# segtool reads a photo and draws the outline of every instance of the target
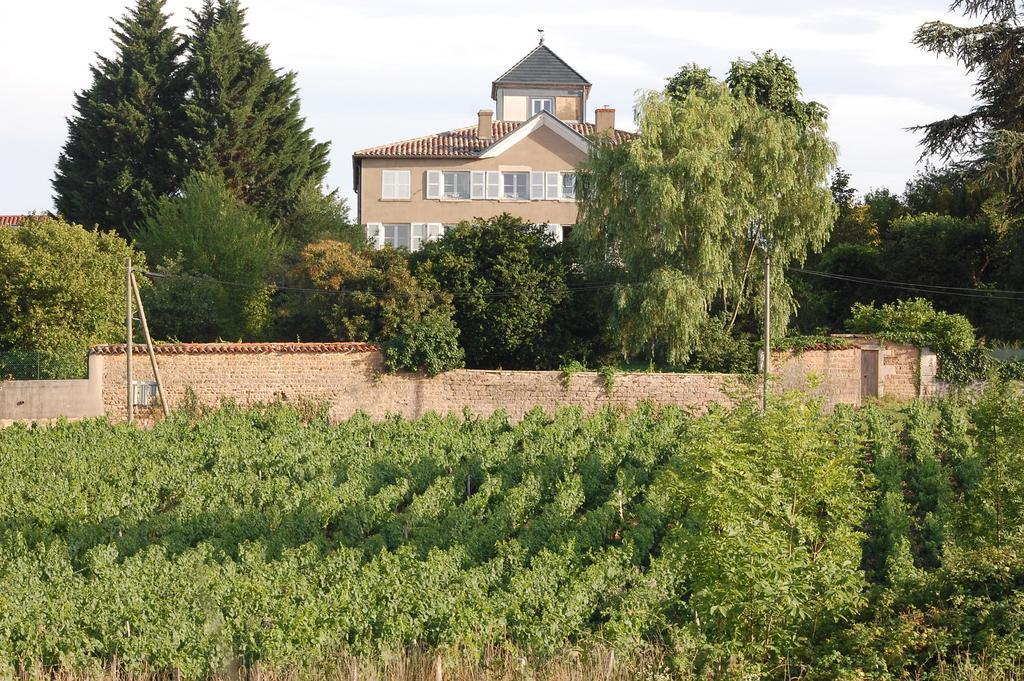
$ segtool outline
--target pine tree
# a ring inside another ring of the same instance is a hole
[[[188,52],[189,100],[185,110],[188,123],[190,169],[222,175],[228,188],[267,218],[280,219],[289,213],[303,187],[309,183],[320,184],[328,169],[328,143],[316,143],[301,114],[294,72],[281,72],[272,67],[265,45],[254,43],[245,37],[245,11],[236,0],[205,0],[201,9],[194,12],[190,23],[192,31]]]
[[[116,22],[113,31],[116,53],[113,58],[98,57],[98,63],[91,67],[93,83],[87,90],[76,94],[75,115],[68,120],[68,137],[58,161],[54,184],[56,209],[70,221],[113,229],[127,237],[159,198],[175,191],[181,183],[183,158],[180,143],[180,124],[185,91],[180,60],[185,48],[183,39],[169,23],[163,0],[139,0],[134,8]]]

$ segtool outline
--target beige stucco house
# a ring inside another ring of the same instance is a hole
[[[607,135],[614,144],[629,138],[631,133],[614,129],[614,109],[597,108],[594,123],[584,121],[591,83],[542,43],[492,83],[491,98],[496,102],[496,110],[479,110],[476,125],[360,150],[352,156],[359,223],[365,225],[368,237],[381,247],[386,244],[414,251],[425,241],[441,237],[447,227],[472,218],[490,218],[506,212],[533,223],[544,224],[558,241],[576,221],[575,168],[585,157],[594,136]]]

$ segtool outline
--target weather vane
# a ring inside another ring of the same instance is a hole
[[[539,45],[543,45],[544,43],[544,29],[542,28],[538,28],[537,31],[539,43]]]

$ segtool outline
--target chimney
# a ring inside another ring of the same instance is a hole
[[[606,106],[595,110],[595,134],[612,133],[615,128],[615,109]]]
[[[490,140],[493,136],[492,127],[493,111],[487,109],[483,109],[478,112],[478,138],[485,140]]]

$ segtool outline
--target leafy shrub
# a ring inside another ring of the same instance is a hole
[[[702,322],[694,349],[685,366],[688,371],[715,373],[754,373],[758,347],[758,341],[750,337],[734,335],[727,330],[725,318],[714,317]]]
[[[543,368],[556,365],[560,342],[550,342],[551,335],[558,335],[560,321],[555,313],[570,296],[566,283],[567,270],[561,249],[543,227],[504,214],[495,218],[460,224],[439,240],[428,244],[414,256],[416,276],[426,285],[452,295],[456,322],[460,330],[460,343],[466,352],[467,364],[475,368]]]
[[[857,303],[852,307],[847,327],[853,333],[873,335],[895,342],[929,347],[939,355],[969,351],[976,343],[974,329],[965,316],[935,310],[930,301],[921,298],[898,301],[878,307]]]
[[[261,337],[269,322],[269,299],[273,289],[267,285],[281,263],[283,244],[276,228],[230,193],[221,177],[195,173],[185,180],[183,194],[161,199],[138,233],[137,240],[151,261],[159,266],[165,277],[157,279],[150,312],[154,335],[159,337],[176,336],[179,340],[200,341]]]
[[[431,376],[464,366],[465,354],[458,341],[459,335],[458,330],[452,318],[452,311],[450,307],[439,307],[428,312],[419,319],[403,321],[396,335],[384,343],[385,366],[391,371],[406,370],[425,372]]]
[[[931,348],[938,355],[940,362],[940,377],[948,382],[956,384],[966,383],[984,373],[987,361],[983,353],[977,348],[974,328],[965,316],[935,310],[930,301],[920,298],[899,301],[879,307],[858,303],[853,306],[847,327],[851,332],[875,336],[894,342]]]
[[[92,344],[124,341],[125,269],[129,255],[140,267],[145,265],[144,258],[130,248],[127,242],[112,233],[91,230],[54,218],[40,217],[29,220],[18,229],[0,229],[0,350],[44,352],[50,375],[63,373],[56,364],[84,362],[87,347]]]

